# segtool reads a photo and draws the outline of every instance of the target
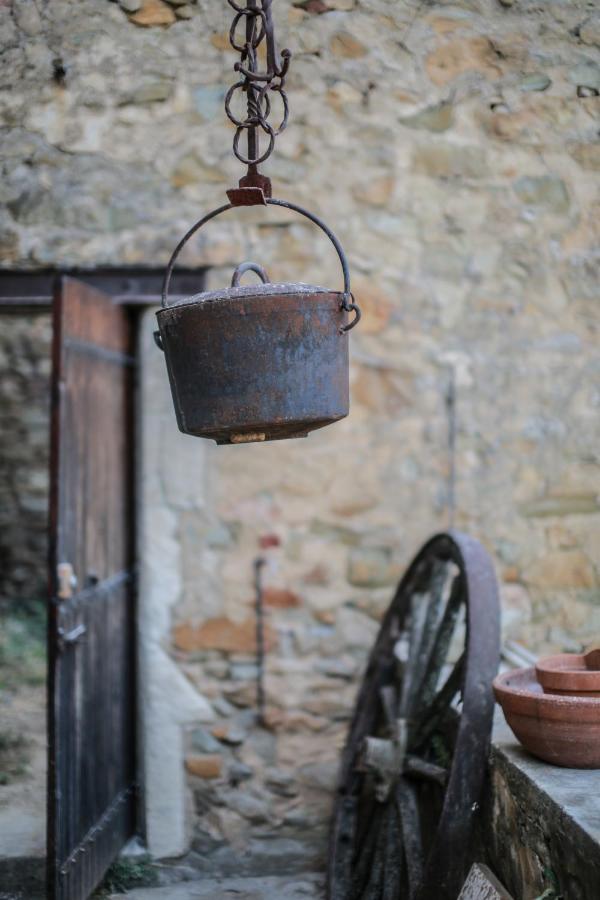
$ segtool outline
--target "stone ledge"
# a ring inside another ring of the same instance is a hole
[[[504,721],[501,711],[497,708],[494,726],[489,776],[482,806],[481,832],[478,841],[482,857],[516,899],[532,900],[547,891],[547,900],[560,896],[568,900],[598,900],[600,892],[600,773],[596,770],[577,770],[551,766],[532,757],[519,745]]]

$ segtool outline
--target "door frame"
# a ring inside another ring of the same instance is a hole
[[[142,314],[146,309],[160,305],[164,270],[144,267],[104,267],[95,269],[75,269],[61,270],[54,268],[26,271],[0,269],[0,317],[4,314],[51,314],[56,280],[63,276],[72,277],[109,294],[116,305],[127,307],[133,312],[132,321],[136,361],[139,355],[139,336]],[[145,729],[140,721],[142,710],[142,688],[139,677],[139,602],[134,599],[136,672],[135,698],[136,704],[136,781],[139,786],[136,815],[136,832],[142,839],[146,839],[144,789],[143,741]],[[181,267],[172,274],[171,300],[197,293],[203,289],[208,267],[188,268]],[[139,384],[134,385],[134,434],[138,434],[140,411],[138,400]],[[139,499],[136,495],[132,539],[137,546],[139,523],[138,511]],[[133,456],[139,449],[139,440],[135,438],[132,447]],[[50,433],[47,444],[50,449]],[[130,459],[132,467],[135,459]]]

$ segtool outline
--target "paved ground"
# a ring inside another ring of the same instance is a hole
[[[23,772],[8,779],[6,784],[0,782],[0,854],[1,858],[20,857],[43,857],[45,853],[46,825],[45,811],[46,773],[46,697],[44,684],[33,687],[24,685],[17,691],[0,691],[0,719],[2,723],[2,736],[17,735],[23,741],[22,754]],[[3,767],[0,759],[0,774]]]
[[[158,888],[147,888],[137,889],[125,895],[131,900],[321,900],[324,896],[324,877],[318,873],[285,877],[243,878],[208,879]],[[123,900],[123,895],[113,895],[110,900]]]

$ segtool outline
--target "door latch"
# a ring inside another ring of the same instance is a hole
[[[86,632],[86,627],[82,622],[70,630],[66,631],[62,628],[58,628],[58,645],[61,652],[65,651],[68,647],[80,641]]]

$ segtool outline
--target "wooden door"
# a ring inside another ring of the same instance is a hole
[[[52,396],[49,638],[48,893],[51,900],[83,900],[89,896],[135,828],[136,784],[135,634],[134,629],[133,416],[134,361],[132,354],[132,328],[125,308],[115,305],[109,296],[72,278],[61,278],[55,293]]]

